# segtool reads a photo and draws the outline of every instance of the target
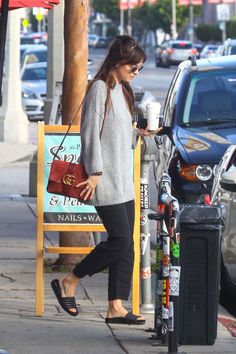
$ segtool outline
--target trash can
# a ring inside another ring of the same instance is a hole
[[[204,206],[203,205],[180,205],[180,258],[181,270],[180,293],[179,340],[180,344],[201,345],[210,345],[214,343],[217,335],[217,320],[219,291],[220,269],[220,245],[222,232],[224,223],[221,208],[213,206]]]

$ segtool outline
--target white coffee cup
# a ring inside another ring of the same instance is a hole
[[[150,131],[155,131],[158,129],[159,125],[159,120],[161,108],[161,104],[158,102],[151,102],[147,104],[146,114],[147,112],[147,129]]]

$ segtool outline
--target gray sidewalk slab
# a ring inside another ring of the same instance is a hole
[[[25,144],[14,143],[8,142],[0,142],[0,155],[1,157],[0,162],[0,166],[6,166],[16,162],[29,161],[33,155],[37,148],[37,145],[31,143]]]
[[[45,310],[42,317],[35,317],[35,263],[36,219],[36,199],[21,195],[27,193],[27,180],[29,161],[21,164],[12,164],[15,172],[21,166],[21,175],[24,181],[19,183],[16,172],[13,176],[7,166],[0,167],[0,318],[0,349],[5,349],[11,354],[97,354],[146,354],[156,354],[162,351],[167,352],[167,348],[152,346],[152,342],[148,338],[149,334],[145,330],[153,326],[153,314],[145,314],[146,322],[145,326],[136,326],[106,325],[103,319],[106,315],[107,297],[107,272],[98,274],[93,277],[87,277],[80,282],[76,297],[77,301],[80,305],[80,315],[74,319],[68,315],[59,307],[50,287],[51,280],[62,275],[58,273],[45,273]],[[215,344],[210,346],[179,346],[179,352],[185,352],[190,354],[211,353],[221,354],[225,353],[236,354],[236,338],[232,337],[228,330],[218,321],[218,335]],[[48,244],[57,242],[57,234],[48,232],[44,243]],[[221,317],[233,319],[223,308],[219,306],[219,313]],[[11,191],[7,190],[7,180],[12,179]],[[55,255],[46,255],[46,257],[55,257]],[[127,307],[130,307],[130,302],[126,302]]]

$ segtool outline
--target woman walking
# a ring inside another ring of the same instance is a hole
[[[77,186],[84,186],[81,195],[85,202],[95,206],[97,212],[101,219],[108,234],[108,240],[98,244],[91,253],[86,256],[74,269],[63,278],[53,280],[51,286],[62,308],[72,316],[79,315],[74,296],[76,288],[81,278],[87,275],[92,275],[108,268],[109,272],[108,283],[108,305],[106,323],[137,324],[144,324],[146,320],[127,311],[123,306],[122,301],[128,299],[131,287],[134,256],[133,236],[134,218],[134,194],[132,156],[131,150],[135,145],[137,135],[149,135],[149,131],[132,128],[132,119],[134,100],[133,93],[129,83],[141,70],[146,59],[146,54],[131,36],[118,36],[112,44],[106,57],[97,74],[89,85],[83,107],[81,123],[81,138],[82,144],[81,159],[89,179]]]

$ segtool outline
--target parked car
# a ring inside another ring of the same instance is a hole
[[[108,39],[106,37],[100,36],[96,34],[89,34],[88,37],[88,46],[94,48],[106,48],[108,45]]]
[[[198,53],[197,49],[193,47],[193,46],[192,42],[184,40],[172,40],[170,41],[165,41],[162,45],[157,47],[155,53],[155,58],[156,66],[160,66],[169,67],[169,66],[174,64],[178,64],[187,59],[191,55],[197,55]]]
[[[160,176],[163,169],[167,170],[172,179],[172,192],[182,203],[190,203],[201,202],[204,196],[211,193],[214,171],[215,167],[230,144],[236,143],[236,68],[235,64],[236,56],[223,57],[194,60],[187,60],[180,64],[174,76],[166,98],[163,113],[163,131],[166,135],[157,137],[160,150],[157,163],[158,175]]]
[[[209,44],[205,46],[204,47],[202,51],[201,50],[200,58],[209,58],[214,57],[216,56],[217,48],[218,50],[218,45],[213,44]]]
[[[30,44],[21,44],[20,47],[20,62],[21,64],[22,60],[25,50],[28,49],[29,45]]]
[[[227,55],[235,55],[236,53],[236,39],[229,39],[231,38],[227,39],[223,44],[222,53],[222,55],[226,56]]]
[[[23,107],[25,111],[28,116],[29,120],[38,120],[43,119],[44,111],[43,112],[44,105],[44,101],[46,97],[47,69],[47,63],[43,62],[41,63],[37,63],[29,64],[25,65],[21,71],[22,91],[22,97]]]
[[[200,55],[204,47],[204,44],[198,43],[193,43],[193,47],[196,48],[197,52],[196,57],[198,60],[200,57]]]
[[[234,311],[236,311],[236,229],[235,225],[236,215],[236,145],[231,145],[226,151],[217,167],[212,190],[212,204],[224,208],[225,225],[222,237],[221,246],[221,283],[220,300],[223,305],[227,305],[234,306]]]
[[[216,55],[215,56],[217,57],[222,56],[223,52],[223,44],[220,44],[217,49],[216,51]]]
[[[39,44],[44,43],[42,44],[47,44],[47,42],[48,34],[45,32],[31,32],[27,33],[21,33],[20,38],[20,43],[23,44]]]
[[[48,50],[46,45],[42,44],[38,44],[40,45],[35,44],[33,45],[29,45],[25,50],[22,57],[21,62],[21,68],[25,65],[33,63],[42,62],[47,62],[47,54]]]

